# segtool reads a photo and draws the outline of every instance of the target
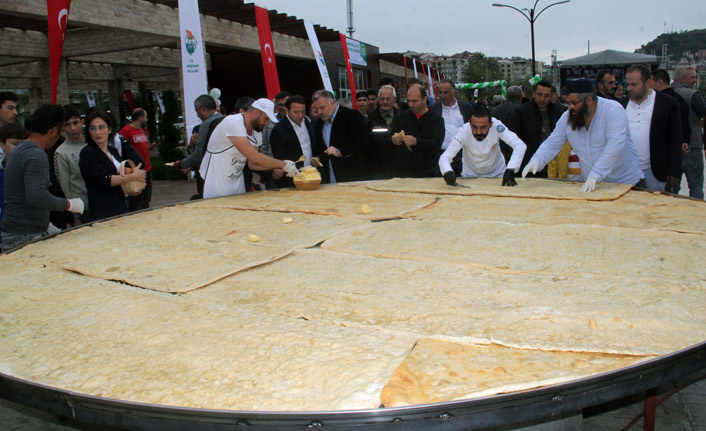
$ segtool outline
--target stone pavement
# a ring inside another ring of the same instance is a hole
[[[678,387],[694,380],[698,380],[665,399],[657,408],[656,431],[706,431],[706,374],[706,362],[702,370],[678,381],[658,387],[658,400]],[[558,423],[536,425],[525,429],[535,431],[544,430],[587,431],[621,430],[642,413],[644,402],[644,394],[638,394],[633,396],[590,408],[584,410],[582,424],[556,428]],[[57,417],[53,414],[0,399],[0,431],[63,431],[82,430],[86,431],[111,430],[111,428],[79,423],[75,421]],[[152,207],[187,201],[195,192],[195,181],[154,181]],[[643,430],[643,422],[641,418],[629,430]],[[512,428],[502,428],[506,431]]]

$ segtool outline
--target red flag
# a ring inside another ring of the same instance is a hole
[[[429,80],[427,74],[424,64],[420,59],[420,61],[422,69],[422,74],[425,78],[426,82],[427,81]],[[431,88],[429,88],[428,94],[431,94]],[[427,86],[429,87],[429,82],[427,82]]]
[[[129,106],[131,111],[135,110],[134,105],[134,100],[133,95],[131,90],[124,90],[124,95]]]
[[[261,7],[255,6],[255,14],[261,51],[262,61],[268,98],[273,99],[280,90],[279,82],[276,64],[269,18],[268,10]]]
[[[349,82],[349,86],[351,93],[351,97],[354,109],[358,109],[356,98],[356,89],[355,84],[354,75],[347,45],[347,40],[345,35],[339,32],[343,52],[346,63],[347,74]]]
[[[433,84],[434,96],[435,100],[438,100],[438,88],[436,84],[437,80],[436,79],[436,74],[434,73],[434,69],[431,69],[432,80]]]
[[[405,89],[407,92],[408,88],[408,84],[407,71],[407,61],[406,56],[403,55],[404,70],[405,78]]]
[[[50,67],[50,74],[52,98],[52,103],[56,103],[58,79],[61,63],[65,33],[67,25],[71,0],[47,0],[48,37],[49,43]]]

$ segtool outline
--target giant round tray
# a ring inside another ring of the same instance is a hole
[[[217,410],[177,407],[124,401],[77,393],[24,380],[0,372],[0,396],[14,402],[41,409],[82,422],[127,429],[162,430],[291,430],[299,429],[366,430],[456,430],[479,429],[534,423],[539,420],[551,420],[580,411],[585,408],[646,391],[704,368],[706,364],[706,341],[679,351],[624,368],[564,383],[529,390],[465,400],[415,406],[369,410],[293,412]]]

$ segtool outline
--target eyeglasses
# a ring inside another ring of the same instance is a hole
[[[89,130],[94,132],[97,131],[102,131],[108,129],[108,126],[106,125],[96,125],[98,126],[91,125],[90,127],[89,125]]]
[[[573,106],[575,107],[581,103],[584,102],[584,99],[580,99],[579,101],[572,102],[567,100],[567,103],[569,107]]]

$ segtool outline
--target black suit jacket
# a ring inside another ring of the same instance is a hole
[[[300,158],[303,154],[299,140],[295,131],[289,119],[285,117],[276,124],[270,134],[270,143],[274,158],[282,160],[290,160],[295,161]],[[304,117],[303,124],[309,135],[312,148],[312,154],[316,144],[315,133],[313,126],[310,120]],[[277,187],[289,187],[293,186],[293,179],[285,176],[276,181]]]
[[[91,221],[95,221],[127,212],[126,197],[120,186],[110,186],[111,175],[119,175],[118,171],[113,163],[96,144],[87,144],[80,153],[79,164],[82,176],[86,185],[89,207],[89,217]],[[132,154],[130,158],[136,165],[143,162],[134,150],[130,151],[123,146],[124,155]],[[108,150],[117,161],[123,160],[115,147],[108,146]],[[128,143],[127,147],[132,147]]]
[[[322,176],[323,182],[330,182],[329,173],[329,162],[333,170],[337,182],[359,181],[369,179],[369,170],[366,164],[365,154],[368,146],[368,134],[366,121],[358,111],[339,106],[338,111],[332,125],[330,144],[341,152],[342,157],[329,157],[323,153],[327,148],[322,135],[323,121],[318,119],[316,126],[317,144],[313,154],[319,157],[324,165]]]
[[[527,148],[520,169],[520,173],[537,150],[541,143],[542,116],[537,104],[533,98],[530,102],[520,105],[513,113],[509,123],[503,123],[513,132],[527,145]],[[562,106],[551,103],[547,106],[547,110],[550,126],[550,134],[554,129],[557,122],[566,109]],[[542,171],[542,175],[537,174],[546,178],[546,166]]]
[[[659,181],[666,181],[666,176],[680,177],[682,172],[681,167],[681,145],[683,136],[679,106],[674,98],[655,91],[655,98],[650,127],[650,161],[653,174]],[[621,102],[625,108],[630,99],[628,98]]]
[[[463,118],[464,123],[470,122],[469,121],[474,107],[473,103],[472,103],[457,99],[458,106]],[[430,109],[435,112],[442,116],[443,110],[443,105],[441,101],[439,101],[431,105]]]

